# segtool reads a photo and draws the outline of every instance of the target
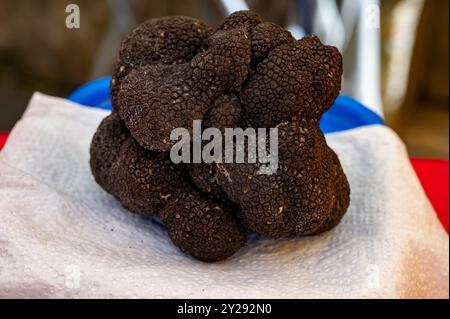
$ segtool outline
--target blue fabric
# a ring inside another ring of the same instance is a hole
[[[355,100],[345,95],[340,95],[336,100],[334,104],[323,116],[320,122],[320,127],[324,133],[328,133],[341,131],[363,126],[376,124],[383,125],[384,123],[381,117]],[[110,96],[110,85],[111,77],[104,77],[90,82],[82,86],[71,93],[68,99],[72,101],[86,106],[95,107],[103,109],[111,109]]]
[[[68,98],[71,101],[87,106],[95,107],[105,109],[111,109],[110,96],[110,85],[111,77],[103,77],[83,85],[71,93]]]

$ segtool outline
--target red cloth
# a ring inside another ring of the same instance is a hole
[[[435,210],[441,222],[448,233],[449,229],[449,161],[447,160],[424,159],[412,158],[411,162],[421,182],[423,187]]]
[[[449,162],[445,160],[417,159],[413,158],[411,162],[421,182],[423,187],[435,210],[440,220],[447,232],[449,231]],[[0,151],[5,144],[7,137],[7,133],[0,133]]]
[[[7,133],[0,132],[0,150],[1,150],[5,143],[8,135]]]

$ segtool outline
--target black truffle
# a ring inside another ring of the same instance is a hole
[[[259,64],[242,89],[241,94],[243,125],[253,127],[273,127],[284,121],[290,121],[292,117],[311,119],[318,119],[333,103],[341,88],[342,64],[342,57],[336,48],[329,46],[322,45],[316,36],[306,36],[300,40],[279,46],[272,50],[267,57]]]
[[[342,57],[334,47],[322,45],[316,36],[308,36],[298,41],[292,41],[287,37],[284,44],[273,44],[267,56],[258,64],[254,73],[250,74],[241,92],[241,105],[240,124],[245,127],[277,127],[279,132],[279,169],[272,175],[259,174],[260,164],[217,164],[215,168],[209,171],[214,181],[226,192],[230,200],[239,204],[241,217],[247,227],[254,231],[272,238],[316,234],[330,229],[338,223],[349,206],[350,196],[349,185],[336,155],[327,145],[319,126],[319,120],[322,115],[332,104],[339,93],[342,73]],[[252,28],[262,26],[258,24]]]
[[[205,42],[213,32],[203,21],[189,17],[179,16],[150,19],[143,23],[128,35],[121,45],[118,59],[111,83],[111,98],[113,107],[116,107],[116,98],[122,79],[132,70],[141,66],[153,64],[163,64],[168,65],[185,63],[191,60],[202,48]]]
[[[260,173],[261,164],[257,163],[253,164],[246,163],[240,164],[217,164],[214,179],[227,194],[232,201],[239,204],[241,217],[247,227],[256,232],[272,238],[307,235],[322,232],[330,229],[338,223],[349,205],[349,186],[336,155],[326,144],[325,139],[317,124],[302,120],[289,123],[283,123],[278,126],[279,142],[279,166],[275,173],[266,175]]]
[[[320,117],[330,107],[340,91],[342,71],[342,57],[335,47],[323,45],[316,36],[308,36],[296,41],[290,33],[273,23],[263,22],[257,14],[249,11],[240,11],[229,16],[214,33],[203,21],[185,17],[169,17],[149,20],[132,32],[122,44],[116,69],[111,82],[111,98],[114,112],[102,122],[94,136],[91,147],[91,169],[96,181],[132,212],[158,217],[168,228],[171,239],[184,252],[203,261],[216,261],[228,258],[245,244],[245,231],[250,230],[272,238],[318,234],[331,229],[339,222],[349,206],[350,196],[349,184],[336,154],[327,145],[319,126]],[[173,164],[168,153],[176,141],[171,140],[172,129],[180,127],[192,131],[193,120],[203,120],[203,129],[215,128],[223,133],[226,128],[278,128],[279,148],[278,170],[270,174],[260,174],[260,163]]]
[[[170,236],[175,244],[184,252],[203,261],[216,261],[226,259],[242,247],[245,243],[245,232],[229,209],[214,202],[204,196],[190,183],[187,172],[171,163],[168,154],[149,151],[139,145],[121,122],[116,113],[112,114],[103,120],[94,136],[91,147],[91,169],[97,183],[114,196],[130,211],[142,214],[157,216],[168,228]]]
[[[209,38],[206,51],[198,53],[189,62],[174,65],[150,64],[132,70],[122,81],[115,100],[115,109],[136,140],[145,148],[156,151],[169,151],[176,141],[171,141],[170,136],[173,129],[180,127],[192,130],[193,120],[202,120],[213,100],[230,90],[239,89],[249,70],[250,54],[250,43],[243,31],[239,29],[233,29],[229,31],[221,31],[217,32]]]

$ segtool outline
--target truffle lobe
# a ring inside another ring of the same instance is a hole
[[[234,94],[225,94],[214,101],[212,106],[205,116],[202,125],[202,129],[213,128],[218,129],[224,137],[225,128],[233,128],[237,127],[240,119],[241,106],[238,97]],[[189,165],[190,169],[190,176],[199,189],[212,198],[219,201],[225,205],[230,202],[226,194],[217,183],[216,178],[217,172],[215,163],[193,163]],[[224,154],[223,150],[225,141],[222,138],[222,146],[221,161],[224,161]],[[212,141],[203,141],[203,146],[207,143]]]
[[[226,17],[224,21],[219,28],[219,30],[229,30],[239,28],[243,29],[247,29],[256,25],[262,22],[262,20],[258,14],[252,11],[244,10],[240,10],[242,11],[237,11],[233,13]]]
[[[284,44],[292,43],[295,39],[293,37],[290,32],[287,31],[281,27],[273,23],[267,22],[263,22],[259,24],[252,27],[250,33],[251,44],[252,58],[252,65],[254,69],[261,61],[265,59],[272,50]]]
[[[241,86],[249,70],[250,54],[250,43],[241,30],[234,29],[226,32],[217,32],[210,38],[208,50],[198,54],[188,63],[168,66],[162,65],[148,65],[132,70],[122,82],[117,98],[118,113],[133,136],[143,147],[155,151],[168,151],[177,142],[171,139],[171,132],[177,128],[186,128],[192,133],[193,121],[202,119],[214,99],[229,91]]]
[[[192,193],[181,201],[175,202],[164,210],[162,216],[162,221],[167,225],[170,236],[175,245],[179,247],[181,251],[200,260],[207,262],[214,262],[227,259],[239,250],[246,242],[245,230],[238,222],[230,208],[218,205],[205,198]]]
[[[123,78],[132,70],[141,66],[152,64],[163,64],[168,65],[185,63],[191,60],[195,54],[202,50],[205,41],[209,38],[213,30],[202,21],[194,18],[182,16],[174,16],[172,17],[166,17],[150,19],[140,25],[129,34],[121,44],[119,51],[119,55],[112,78],[111,85],[111,99],[113,108],[117,108],[116,98]]]
[[[103,120],[94,136],[91,146],[91,170],[97,182],[102,187],[118,199],[124,207],[136,213],[159,217],[168,228],[170,236],[176,245],[184,252],[196,258],[206,261],[216,261],[228,258],[245,244],[245,231],[228,207],[224,207],[201,194],[190,182],[187,172],[171,163],[167,153],[161,153],[149,151],[141,147],[129,133],[116,114],[112,114]]]
[[[349,192],[347,180],[336,158],[332,157],[322,133],[316,124],[302,121],[290,123],[283,123],[278,126],[279,133],[279,155],[278,170],[272,174],[260,174],[260,164],[219,164],[217,182],[227,194],[231,200],[239,204],[241,208],[241,217],[247,227],[256,232],[272,238],[308,235],[318,232],[324,231],[339,221],[349,204]]]
[[[312,119],[317,119],[330,107],[340,91],[342,71],[342,57],[335,47],[322,45],[316,36],[307,36],[300,40],[279,46],[272,50],[266,58],[257,67],[255,72],[250,75],[242,90],[241,96],[243,125],[253,127],[272,127],[284,121],[291,121],[293,117]]]

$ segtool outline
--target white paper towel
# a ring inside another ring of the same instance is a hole
[[[119,203],[96,184],[89,170],[89,146],[92,135],[107,112],[79,106],[66,100],[36,93],[31,100],[23,119],[17,124],[0,156],[0,297],[48,297],[205,298],[346,298],[449,297],[449,241],[421,187],[409,163],[404,145],[389,128],[378,126],[365,127],[328,135],[326,139],[339,156],[351,185],[351,205],[341,224],[333,230],[322,235],[299,239],[274,241],[255,237],[230,260],[213,264],[202,263],[182,254],[172,245],[164,228],[150,219],[128,213]]]

